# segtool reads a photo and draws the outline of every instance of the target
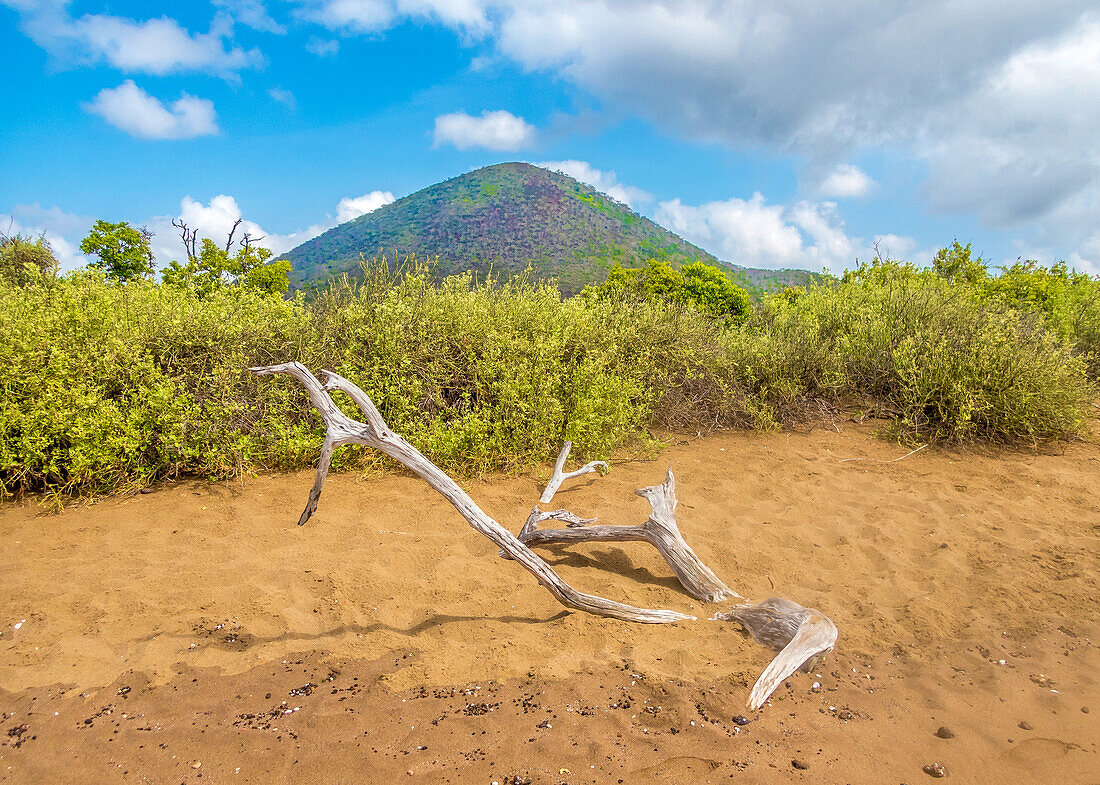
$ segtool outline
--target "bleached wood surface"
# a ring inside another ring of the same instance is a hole
[[[638,608],[578,591],[561,579],[550,566],[481,509],[454,481],[387,425],[375,405],[363,390],[348,380],[330,371],[322,371],[326,381],[323,385],[302,363],[292,363],[250,368],[257,375],[285,374],[297,379],[301,383],[326,424],[327,431],[315,481],[299,523],[304,524],[314,513],[323,488],[332,454],[336,448],[346,444],[359,444],[377,449],[410,469],[449,501],[475,530],[487,537],[527,570],[563,605],[598,615],[642,623],[667,623],[695,618],[669,610]],[[366,423],[353,420],[342,413],[329,395],[329,391],[341,391],[349,395],[363,413]]]

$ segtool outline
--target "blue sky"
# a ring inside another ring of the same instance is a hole
[[[75,248],[95,217],[149,226],[161,263],[183,253],[170,221],[180,216],[207,236],[221,237],[237,217],[280,252],[321,231],[425,186],[487,164],[520,159],[559,169],[607,192],[725,260],[749,266],[842,270],[871,255],[874,242],[899,257],[926,262],[935,249],[958,238],[996,265],[1022,257],[1064,261],[1100,274],[1100,15],[1087,2],[955,2],[611,0],[219,0],[156,4],[120,1],[0,0],[0,61],[9,85],[0,113],[0,231],[46,234],[68,268],[84,263]]]

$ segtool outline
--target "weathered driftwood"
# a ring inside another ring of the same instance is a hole
[[[358,444],[373,447],[409,468],[449,501],[475,530],[487,537],[528,570],[562,605],[600,615],[642,623],[667,623],[695,618],[675,611],[637,608],[575,590],[557,575],[550,566],[487,514],[448,476],[405,440],[389,428],[368,395],[352,382],[330,371],[321,371],[326,380],[323,385],[302,363],[292,362],[278,365],[250,368],[257,375],[285,374],[295,378],[304,385],[313,404],[324,420],[327,430],[315,481],[298,524],[304,524],[315,511],[327,474],[332,454],[337,447],[347,444]],[[367,422],[353,420],[342,413],[327,392],[339,390],[349,395],[362,412]]]
[[[636,494],[647,499],[652,507],[651,515],[645,523],[635,526],[608,525],[588,526],[589,521],[580,519],[563,510],[547,513],[542,512],[536,507],[518,535],[518,539],[529,546],[540,544],[557,544],[600,541],[605,542],[643,541],[651,544],[660,552],[690,595],[703,601],[716,602],[734,598],[744,599],[720,580],[699,558],[686,542],[679,530],[675,515],[677,500],[673,473],[670,468],[663,484],[635,490]],[[564,529],[539,529],[537,524],[546,519],[570,520],[569,527]],[[563,459],[559,455],[559,464],[555,471],[555,476],[559,475]],[[561,456],[568,453],[568,443]]]
[[[565,480],[570,479],[589,473],[597,472],[601,465],[605,470],[609,468],[607,463],[603,461],[591,461],[579,469],[568,473],[562,471],[572,447],[572,443],[566,440],[556,460],[552,476],[539,500],[543,504],[550,503],[557,491]]]
[[[832,621],[818,610],[804,607],[784,598],[770,598],[759,604],[739,605],[727,612],[716,614],[713,619],[736,621],[751,634],[756,642],[779,652],[757,680],[750,695],[748,706],[754,711],[760,708],[776,688],[798,669],[811,670],[819,659],[833,650],[838,637],[837,629]]]

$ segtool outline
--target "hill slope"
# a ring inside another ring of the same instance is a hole
[[[678,265],[695,260],[722,265],[714,256],[634,212],[622,204],[568,176],[523,163],[504,163],[477,170],[428,187],[330,230],[286,253],[292,265],[291,283],[297,288],[310,288],[342,272],[357,272],[361,253],[369,258],[383,250],[400,256],[409,253],[439,258],[438,274],[447,275],[471,269],[482,275],[490,269],[505,274],[519,272],[530,265],[540,277],[556,277],[564,293],[576,292],[586,284],[602,281],[610,265],[635,266],[653,257]],[[745,284],[767,283],[747,270],[731,266]]]

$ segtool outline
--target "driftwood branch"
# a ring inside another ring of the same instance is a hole
[[[834,649],[838,636],[837,629],[832,621],[818,610],[804,607],[784,598],[770,598],[759,604],[739,605],[727,612],[716,614],[712,619],[736,621],[760,644],[779,652],[758,679],[753,688],[747,706],[753,710],[758,710],[778,686],[798,669],[811,670],[818,660]]]
[[[562,605],[595,614],[630,621],[649,623],[667,623],[695,618],[674,611],[637,608],[577,591],[558,576],[549,565],[481,509],[455,482],[404,439],[389,429],[377,408],[363,390],[338,374],[326,371],[324,386],[302,363],[292,362],[278,365],[250,368],[257,375],[287,374],[303,384],[314,406],[322,416],[327,428],[325,446],[308,502],[299,522],[304,524],[314,512],[327,475],[328,462],[334,449],[345,444],[358,444],[373,447],[409,468],[449,501],[475,530],[487,537],[534,576]],[[353,420],[342,413],[327,392],[333,390],[342,391],[349,395],[364,414],[367,424]]]
[[[702,601],[717,602],[733,598],[744,599],[720,580],[699,558],[686,542],[679,530],[675,515],[677,501],[674,476],[670,468],[663,484],[635,490],[636,494],[647,499],[652,507],[651,515],[645,523],[635,526],[604,525],[588,526],[586,521],[572,517],[569,528],[561,529],[539,529],[537,524],[546,519],[571,520],[558,513],[541,513],[536,506],[517,538],[526,545],[588,542],[611,542],[644,541],[654,546],[665,559],[689,594]]]
[[[568,473],[563,473],[563,468],[572,447],[572,443],[566,440],[556,460],[552,476],[539,500],[543,505],[551,502],[554,496],[564,481],[589,473],[597,472],[599,467],[603,467],[605,470],[609,468],[607,463],[603,461],[591,461],[579,469]]]

